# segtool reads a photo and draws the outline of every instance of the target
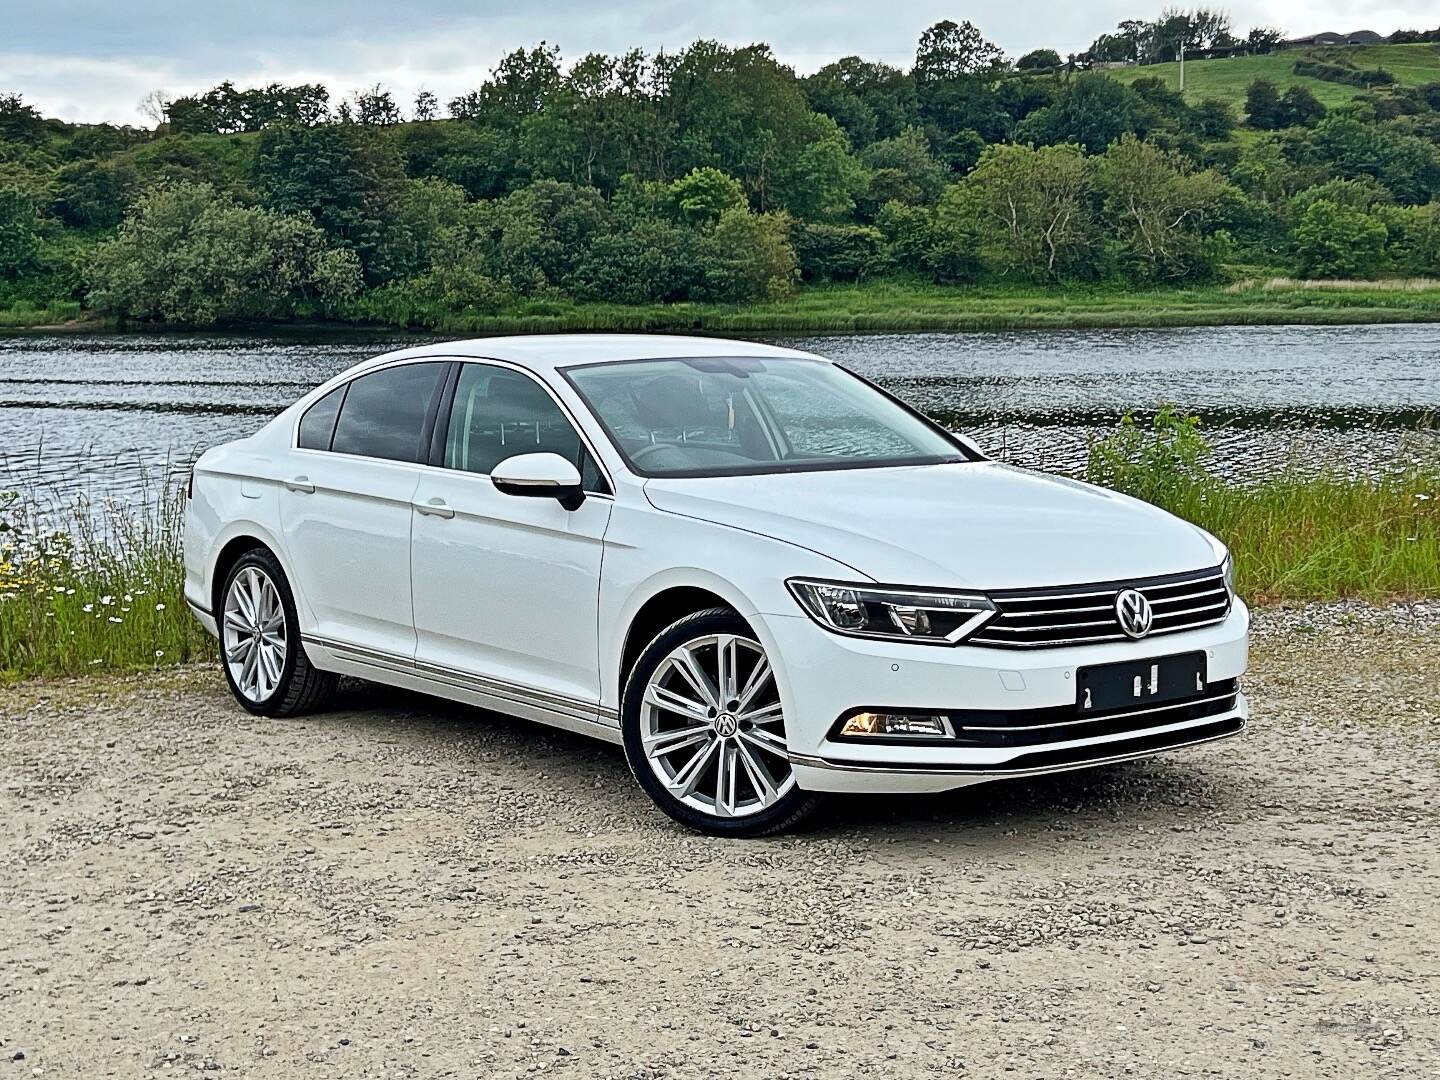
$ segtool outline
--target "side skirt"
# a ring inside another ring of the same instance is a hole
[[[594,703],[521,686],[328,639],[304,636],[303,642],[313,662],[322,669],[424,693],[572,731],[618,745],[622,743],[617,714]]]

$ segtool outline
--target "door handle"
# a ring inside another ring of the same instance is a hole
[[[316,489],[314,484],[308,480],[308,477],[301,475],[285,482],[285,487],[292,492],[303,493],[313,493]]]
[[[423,503],[411,503],[415,510],[424,515],[449,519],[455,517],[455,510],[447,505],[443,499],[435,498]]]

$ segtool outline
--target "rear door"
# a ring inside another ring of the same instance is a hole
[[[285,477],[280,509],[297,592],[313,618],[313,636],[322,644],[354,647],[408,660],[414,657],[415,640],[411,604],[410,558],[411,504],[419,479],[421,459],[427,454],[438,403],[450,362],[428,361],[392,366],[362,375],[318,401],[300,420],[292,475]]]
[[[593,720],[599,694],[597,627],[599,582],[604,535],[613,504],[608,483],[566,412],[539,380],[521,371],[493,364],[465,362],[442,413],[432,468],[424,470],[414,501],[412,564],[417,661],[423,666],[482,680],[518,702]],[[512,455],[555,452],[577,464],[588,496],[576,510],[567,510],[555,499],[502,494],[489,480],[490,469]]]

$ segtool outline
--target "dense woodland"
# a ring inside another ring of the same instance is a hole
[[[335,101],[324,86],[217,87],[200,95],[152,100],[154,128],[71,124],[41,116],[18,92],[0,93],[0,305],[70,300],[121,319],[187,323],[322,316],[436,325],[449,313],[491,313],[566,301],[746,303],[783,296],[810,283],[899,277],[944,283],[1117,281],[1152,286],[1204,282],[1255,269],[1326,278],[1440,274],[1440,83],[1405,87],[1348,63],[1343,49],[1296,51],[1295,60],[1357,89],[1349,104],[1328,108],[1302,85],[1251,84],[1242,109],[1215,99],[1190,104],[1158,78],[1118,81],[1099,68],[1114,59],[1169,60],[1177,44],[1218,53],[1274,49],[1280,33],[1261,27],[1239,38],[1222,15],[1201,11],[1123,24],[1076,58],[1040,49],[1013,62],[969,23],[939,22],[922,35],[909,70],[850,56],[801,78],[762,45],[735,48],[703,40],[676,54],[589,55],[570,63],[548,44],[506,55],[483,85],[444,104],[425,91],[404,108],[381,86]]]

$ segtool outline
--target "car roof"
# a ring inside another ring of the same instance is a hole
[[[703,357],[760,357],[772,359],[824,360],[811,353],[755,342],[691,336],[634,334],[554,334],[487,337],[435,343],[388,353],[353,367],[350,373],[397,360],[427,357],[465,357],[506,361],[536,371],[552,371],[581,365],[614,361]]]

